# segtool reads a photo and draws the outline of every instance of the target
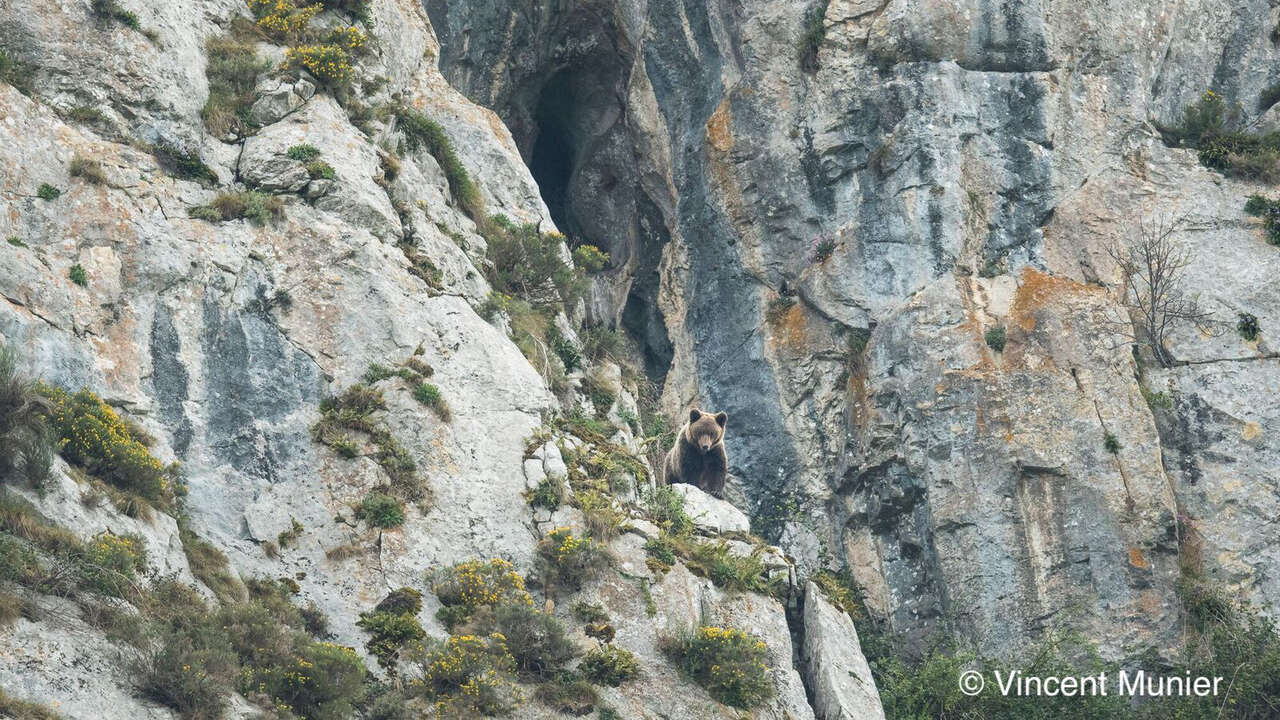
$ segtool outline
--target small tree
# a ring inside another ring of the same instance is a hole
[[[1123,302],[1130,312],[1135,328],[1128,336],[1135,340],[1142,339],[1149,343],[1156,360],[1164,367],[1172,366],[1174,359],[1165,346],[1166,338],[1176,325],[1190,323],[1206,328],[1211,314],[1201,309],[1195,296],[1187,294],[1183,283],[1185,270],[1190,264],[1190,255],[1175,241],[1174,236],[1186,222],[1181,217],[1170,221],[1162,219],[1151,222],[1139,220],[1138,235],[1128,242],[1118,241],[1108,248],[1108,253],[1118,266],[1124,291]]]

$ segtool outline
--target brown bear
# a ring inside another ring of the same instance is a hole
[[[713,414],[694,409],[689,413],[689,420],[680,431],[664,462],[664,479],[666,484],[683,483],[690,484],[717,497],[722,497],[727,473],[727,457],[723,440],[727,417],[725,411]]]

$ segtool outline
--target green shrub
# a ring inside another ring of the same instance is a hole
[[[994,326],[985,332],[984,339],[988,347],[998,352],[1002,352],[1006,345],[1006,331],[1004,326]]]
[[[645,498],[645,508],[650,521],[657,525],[668,534],[679,536],[689,534],[693,528],[693,522],[684,510],[684,497],[667,485],[662,485],[653,489]]]
[[[812,255],[812,262],[819,264],[823,263],[833,255],[838,245],[835,238],[823,235],[816,239]]]
[[[50,201],[57,199],[61,194],[61,190],[47,183],[42,183],[38,189],[37,193],[37,197],[43,200]]]
[[[1256,341],[1259,335],[1259,328],[1258,321],[1256,316],[1248,313],[1238,313],[1237,331],[1243,339],[1251,342]]]
[[[431,588],[443,606],[436,616],[450,629],[466,622],[479,608],[510,604],[533,605],[533,599],[525,589],[525,581],[509,562],[501,559],[494,559],[487,561],[468,561],[437,570],[431,576]]]
[[[818,0],[817,4],[809,8],[804,15],[803,24],[798,45],[799,64],[802,70],[809,73],[815,72],[819,69],[818,52],[825,39],[825,27],[823,21],[829,0]]]
[[[312,144],[298,144],[288,148],[286,152],[286,157],[300,162],[307,163],[319,158],[322,152]]]
[[[190,214],[201,219],[212,221],[228,221],[247,219],[259,226],[278,220],[284,216],[284,203],[280,197],[256,191],[228,191],[219,193],[208,206],[194,208]]]
[[[78,177],[92,184],[106,184],[106,178],[100,162],[96,159],[83,156],[76,154],[69,165],[69,174],[73,177]]]
[[[128,425],[96,395],[86,389],[72,395],[59,388],[41,385],[40,390],[50,402],[48,421],[56,439],[61,443],[61,453],[65,459],[118,488],[134,493],[152,502],[167,506],[172,500],[177,489],[175,471],[166,467],[148,452],[147,448],[135,438]]]
[[[773,689],[767,664],[767,645],[754,635],[739,630],[712,626],[702,626],[690,635],[667,642],[667,650],[682,671],[704,688],[719,702],[736,708],[749,709],[760,706],[772,696]]]
[[[1280,84],[1272,84],[1263,89],[1260,94],[1258,102],[1258,108],[1259,112],[1265,112],[1280,101]]]
[[[610,618],[608,614],[601,605],[588,602],[584,600],[576,600],[571,607],[571,612],[574,618],[583,623],[593,623],[608,622]]]
[[[113,19],[134,30],[139,30],[141,26],[138,18],[135,13],[122,9],[115,0],[91,0],[91,6],[94,13],[100,19],[109,20]]]
[[[15,247],[24,248],[28,247],[26,243],[22,241],[19,237],[15,236],[10,236],[5,239],[10,245]]]
[[[580,296],[585,286],[582,273],[566,263],[561,251],[565,238],[557,233],[541,233],[534,224],[515,225],[504,216],[497,215],[481,228],[487,242],[490,264],[486,271],[487,277],[495,292],[516,296],[539,308],[556,308],[573,301]]]
[[[403,587],[388,594],[372,611],[361,614],[357,625],[372,635],[366,647],[378,660],[379,664],[394,672],[401,654],[409,647],[425,638],[425,632],[416,617],[421,608],[421,593],[411,588]]]
[[[254,93],[258,75],[270,66],[256,56],[256,41],[251,32],[240,29],[233,23],[233,32],[227,35],[212,37],[206,41],[207,66],[206,75],[209,87],[209,96],[202,110],[202,118],[206,126],[214,136],[221,138],[230,133],[246,135],[254,126],[249,116],[249,110],[256,98]]]
[[[851,619],[860,620],[865,617],[861,593],[847,572],[835,573],[828,570],[822,570],[809,577],[818,587],[829,602],[849,615]]]
[[[162,169],[174,176],[179,178],[213,183],[217,181],[217,176],[202,160],[196,151],[182,148],[168,141],[163,140],[151,146],[151,151],[157,160]]]
[[[547,327],[546,335],[547,339],[554,353],[560,360],[566,373],[570,373],[582,367],[582,357],[579,351],[570,340],[563,335],[553,324]]]
[[[1110,453],[1115,454],[1123,447],[1117,437],[1112,432],[1106,432],[1104,436],[1104,448]]]
[[[145,645],[146,651],[137,669],[143,694],[179,711],[184,718],[219,719],[227,697],[233,690],[283,716],[336,720],[352,716],[354,705],[364,694],[365,667],[352,649],[314,640],[305,633],[308,620],[289,600],[290,589],[282,583],[250,581],[251,599],[212,610],[189,589],[170,581],[163,581],[140,604],[152,637]]]
[[[763,558],[764,545],[755,547],[749,555],[743,556],[733,553],[726,541],[706,542],[683,538],[674,538],[673,543],[677,553],[684,559],[689,569],[694,573],[708,578],[721,587],[732,590],[772,594],[779,590],[779,579],[771,579],[766,576],[766,568]]]
[[[475,714],[490,716],[510,714],[520,702],[520,695],[511,673],[514,661],[502,637],[497,635],[482,638],[472,635],[450,636],[444,641],[426,641],[416,653],[414,659],[420,670],[415,685],[434,705],[440,717],[469,717]]]
[[[415,387],[413,393],[415,399],[422,404],[434,410],[439,417],[446,422],[451,421],[451,413],[448,403],[444,399],[438,386],[430,383],[422,382]]]
[[[0,478],[22,478],[30,486],[40,489],[50,476],[53,459],[51,439],[45,420],[46,401],[37,384],[21,375],[17,367],[17,354],[0,341]]]
[[[306,164],[306,168],[309,175],[312,179],[333,179],[337,176],[334,168],[327,162],[320,160],[316,160]]]
[[[543,704],[560,713],[572,716],[583,716],[590,712],[598,701],[598,695],[594,687],[577,673],[565,672],[559,674],[549,681],[541,683],[535,691],[535,697]]]
[[[68,277],[74,283],[82,287],[87,287],[88,282],[85,268],[77,262],[69,268]]]
[[[479,192],[457,155],[443,127],[416,110],[401,105],[395,112],[397,122],[405,137],[406,146],[413,152],[423,147],[433,156],[444,172],[452,194],[463,210],[476,221],[482,219],[482,204]]]
[[[639,664],[632,652],[611,645],[604,645],[588,651],[578,669],[586,679],[596,684],[617,687],[626,681],[639,676]]]
[[[775,325],[781,322],[796,304],[795,298],[788,295],[783,295],[772,299],[767,303],[765,314],[765,318],[768,323]]]
[[[1280,181],[1280,132],[1252,134],[1241,131],[1241,112],[1238,105],[1229,105],[1223,96],[1209,89],[1194,103],[1185,109],[1182,124],[1175,128],[1160,128],[1166,143],[1197,149],[1200,162],[1205,166],[1231,176],[1271,183]]]
[[[559,478],[544,477],[533,490],[527,492],[527,501],[532,508],[542,508],[553,511],[559,508],[564,502],[565,493],[562,482]]]
[[[417,615],[422,609],[422,593],[413,588],[402,587],[389,593],[375,608],[375,612]]]
[[[588,273],[596,273],[607,267],[610,261],[610,256],[593,245],[585,244],[574,248],[572,255],[575,266]]]
[[[122,597],[132,589],[139,572],[145,568],[146,553],[140,537],[130,535],[118,536],[108,532],[98,536],[86,544],[81,568],[81,584],[88,589],[111,596]]]
[[[1273,245],[1280,245],[1280,201],[1274,201],[1256,194],[1249,197],[1244,208],[1246,213],[1252,216],[1263,218],[1268,242]]]
[[[575,536],[570,528],[564,527],[552,530],[537,546],[539,572],[544,582],[571,592],[578,590],[586,580],[596,575],[608,565],[608,557],[606,549],[592,539]]]
[[[401,526],[405,520],[404,507],[399,500],[389,495],[374,490],[365,496],[356,512],[356,518],[365,520],[371,526],[385,529]]]
[[[514,668],[522,677],[532,680],[545,680],[562,671],[579,653],[577,646],[568,635],[564,626],[555,616],[520,601],[499,604],[491,610],[485,609],[476,614],[473,623],[481,633],[497,633],[505,638],[508,649],[514,660]]]
[[[618,537],[628,517],[626,511],[607,493],[594,489],[577,492],[573,497],[573,505],[583,513],[585,530],[592,539],[600,543],[607,543]]]

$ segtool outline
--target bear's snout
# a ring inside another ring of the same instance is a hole
[[[710,439],[706,437],[701,437],[698,442],[700,451],[704,453],[708,452],[711,448],[713,444]]]

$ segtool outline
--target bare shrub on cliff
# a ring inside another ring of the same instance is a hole
[[[1132,330],[1127,331],[1128,338],[1148,342],[1155,359],[1164,367],[1170,367],[1175,360],[1165,346],[1166,339],[1176,326],[1191,323],[1200,328],[1208,327],[1211,313],[1201,309],[1196,296],[1187,293],[1184,281],[1185,270],[1190,264],[1190,255],[1175,239],[1175,235],[1185,224],[1185,218],[1161,219],[1152,221],[1139,220],[1137,235],[1126,241],[1117,241],[1106,250],[1120,271],[1124,305],[1129,309],[1133,324]]]

